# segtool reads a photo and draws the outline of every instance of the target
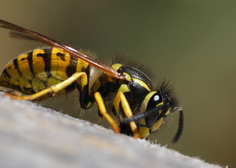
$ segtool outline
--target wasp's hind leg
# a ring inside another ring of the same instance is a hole
[[[50,86],[50,87],[43,90],[34,94],[30,95],[26,95],[20,96],[14,95],[7,93],[5,94],[8,96],[12,99],[23,100],[34,100],[46,95],[49,94],[53,95],[61,90],[65,89],[66,87],[70,85],[74,82],[79,78],[81,78],[81,80],[84,80],[84,78],[87,78],[87,74],[84,72],[77,72],[72,75],[72,76],[60,83]]]

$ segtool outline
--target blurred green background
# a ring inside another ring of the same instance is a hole
[[[186,0],[152,1],[111,1],[107,0],[95,1],[87,0],[79,1],[42,0],[38,1],[22,0],[0,0],[0,18],[41,33],[76,48],[90,49],[97,53],[99,60],[105,60],[111,53],[123,51],[131,54],[136,58],[151,67],[156,73],[159,79],[166,77],[171,80],[184,109],[185,121],[185,126],[183,135],[177,144],[170,144],[176,132],[178,123],[178,113],[174,116],[172,121],[151,137],[151,142],[160,143],[187,155],[201,158],[207,162],[236,167],[235,159],[236,153],[235,137],[236,124],[235,120],[236,116],[236,81],[234,77],[236,72],[236,1],[224,0],[204,0],[192,1]],[[0,71],[12,59],[21,53],[45,45],[41,43],[8,38],[8,30],[0,29],[0,48],[1,54]],[[64,97],[57,100],[44,102],[45,105],[55,108],[69,114],[85,117],[96,117],[91,122],[101,123],[97,117],[97,111],[81,112],[77,109],[78,101],[75,94],[71,94],[66,102]]]

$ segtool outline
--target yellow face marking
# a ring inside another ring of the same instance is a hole
[[[162,124],[164,123],[164,119],[162,118],[161,118],[156,122],[155,122],[153,126],[150,128],[144,127],[140,127],[139,130],[140,138],[146,138],[150,133],[151,131],[151,133],[159,129]],[[142,103],[140,110],[141,113],[145,112],[147,107],[148,103],[153,95],[157,93],[156,91],[153,91],[146,95],[146,96]],[[139,122],[140,125],[146,125],[145,119],[141,119]],[[157,104],[156,107],[160,106],[164,104],[165,103],[161,102]],[[166,113],[165,114],[165,115],[169,114],[170,110],[169,108]],[[159,114],[162,112],[160,109]]]
[[[150,129],[152,134],[152,132],[154,132],[159,129],[162,124],[164,123],[164,119],[162,118],[160,118]]]
[[[33,69],[36,75],[36,77],[40,79],[40,80],[47,81],[47,75],[44,69],[45,69],[45,63],[43,58],[41,57],[36,56],[39,54],[45,54],[45,51],[42,49],[37,49],[35,50],[34,50],[32,55],[33,65]]]
[[[155,91],[153,91],[148,94],[146,96],[142,103],[140,110],[141,113],[145,112],[149,101],[152,96],[156,93],[158,92]]]
[[[139,127],[139,134],[141,139],[146,138],[150,133],[149,132],[149,128],[145,127]]]
[[[164,118],[163,117],[159,119],[150,129],[151,133],[154,132],[159,129],[162,124],[164,124]],[[170,108],[168,108],[168,109],[165,113],[165,115],[168,115],[170,112]],[[160,103],[155,107],[165,104],[162,102]],[[159,113],[160,115],[162,111],[159,111]]]
[[[164,104],[164,102],[160,102],[160,103],[156,105],[156,107],[160,106]]]
[[[34,78],[32,72],[30,71],[30,67],[28,59],[27,60],[28,54],[24,54],[22,55],[21,55],[17,58],[19,67],[19,69],[23,77],[29,80],[32,80]]]

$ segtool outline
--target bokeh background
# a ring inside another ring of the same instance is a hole
[[[115,52],[126,52],[152,68],[156,73],[159,79],[166,77],[171,80],[184,109],[185,121],[185,126],[183,135],[177,144],[170,144],[176,132],[178,123],[177,113],[170,122],[157,133],[150,138],[152,142],[161,144],[187,155],[201,158],[207,162],[236,167],[235,159],[236,153],[235,137],[236,123],[236,82],[235,78],[236,70],[236,1],[226,0],[206,0],[190,1],[186,0],[152,1],[114,1],[104,0],[96,1],[88,0],[80,1],[42,0],[38,1],[24,0],[0,0],[0,18],[41,33],[76,48],[89,49],[97,53],[99,60],[104,60]],[[38,42],[10,39],[7,30],[0,29],[0,51],[1,55],[0,70],[12,59],[21,53],[45,45]],[[77,94],[72,94],[67,98],[61,98],[57,100],[42,102],[46,106],[57,109],[64,113],[85,118],[94,117],[89,121],[101,124],[97,116],[97,111],[82,112],[78,109]]]

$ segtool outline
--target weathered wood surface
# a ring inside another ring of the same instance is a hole
[[[104,128],[79,119],[73,118],[50,109],[42,107],[34,103],[22,101],[11,100],[0,93],[0,167],[11,167],[25,168],[27,167],[42,168],[48,167],[53,168],[77,167],[116,168],[120,167],[151,168],[167,168],[171,167],[178,168],[197,168],[201,167],[208,168],[215,168],[220,166],[207,164],[196,158],[192,158],[183,155],[176,151],[170,150],[165,147],[161,147],[156,144],[150,144],[148,141],[136,139],[119,134],[115,134],[111,131]]]

